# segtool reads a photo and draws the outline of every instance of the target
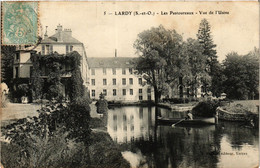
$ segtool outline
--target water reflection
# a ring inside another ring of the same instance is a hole
[[[107,129],[110,135],[114,141],[121,143],[126,143],[134,140],[135,139],[139,138],[150,139],[148,138],[152,136],[152,133],[154,129],[155,118],[152,114],[152,108],[142,107],[134,108],[136,107],[124,107],[120,108],[116,108],[108,112],[108,120]]]
[[[155,121],[155,107],[122,107],[120,108],[110,109],[108,115],[107,130],[113,140],[120,144],[121,150],[128,152],[124,154],[127,159],[135,157],[135,167],[214,167],[250,167],[258,165],[258,131],[247,128],[241,126],[241,123],[221,122],[216,127],[215,125],[200,127],[174,127],[157,125]],[[165,109],[157,108],[157,114],[164,117],[183,118],[186,114],[182,112],[172,112]],[[245,154],[243,155],[238,155],[237,152]],[[228,155],[233,153],[233,155]]]

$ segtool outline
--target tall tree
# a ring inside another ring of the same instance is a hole
[[[259,91],[258,87],[259,79],[259,54],[253,55],[255,54],[248,54],[244,56],[241,56],[234,52],[233,53],[229,53],[224,61],[224,73],[227,79],[226,80],[224,84],[225,86],[225,93],[226,91],[228,97],[232,99],[245,99],[252,98],[253,94],[257,94]]]
[[[206,90],[206,92],[209,87],[212,92],[213,92],[213,95],[217,95],[218,93],[219,92],[215,92],[219,89],[219,84],[212,81],[216,81],[219,79],[219,75],[220,75],[218,71],[220,66],[218,61],[217,60],[217,53],[215,49],[216,48],[216,44],[214,44],[213,39],[211,33],[211,27],[209,23],[206,19],[202,19],[200,24],[197,36],[198,39],[203,48],[203,52],[202,52],[206,57],[206,62],[207,68],[206,66],[207,71],[211,77],[211,83],[204,82],[204,87]]]
[[[212,77],[211,86],[211,91],[213,94],[214,95],[218,97],[222,94],[221,93],[225,92],[225,88],[224,83],[226,79],[226,77],[224,73],[224,68],[222,64],[219,63],[218,62],[214,68],[215,69],[214,74]]]
[[[188,41],[184,43],[183,42],[182,52],[181,57],[182,55],[182,60],[183,64],[181,70],[184,74],[184,80],[183,80],[186,85],[190,87],[190,90],[191,96],[197,96],[197,91],[203,81],[209,83],[210,81],[210,77],[207,72],[206,69],[206,62],[205,55],[202,54],[203,49],[198,40],[197,40],[190,38],[186,40]]]
[[[210,75],[213,73],[214,69],[214,67],[218,61],[217,60],[217,53],[215,49],[216,46],[213,41],[211,33],[211,27],[209,23],[206,19],[203,19],[200,24],[197,36],[199,41],[203,48],[203,50],[202,55],[203,53],[206,57],[206,62],[208,67],[208,71]]]
[[[136,52],[140,57],[135,60],[134,64],[138,74],[143,75],[144,79],[153,87],[155,96],[155,103],[158,103],[160,97],[164,91],[168,88],[168,84],[172,81],[173,75],[174,74],[172,71],[174,67],[175,61],[176,56],[178,56],[181,43],[182,39],[180,35],[175,32],[176,31],[166,30],[161,24],[159,27],[144,31],[139,34],[137,39],[134,44],[135,49],[136,47]]]
[[[255,48],[253,48],[255,49],[243,57],[246,69],[247,70],[248,80],[246,84],[247,84],[249,94],[248,97],[250,99],[254,99],[254,97],[257,97],[258,99],[259,93],[259,62],[260,54],[259,49]]]

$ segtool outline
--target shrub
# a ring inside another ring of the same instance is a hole
[[[89,126],[90,118],[90,109],[89,105],[88,100],[81,98],[77,98],[76,101],[75,101],[68,106],[68,109],[65,117],[67,117],[66,125],[67,127],[70,131],[69,137],[71,138],[76,137],[77,142],[78,141],[81,141],[85,143],[88,143],[89,139],[89,135],[91,131]]]
[[[90,142],[90,135],[91,131],[89,127],[90,113],[90,109],[87,100],[81,99],[76,99],[78,100],[68,105],[66,104],[57,103],[57,101],[49,101],[45,106],[38,110],[40,116],[36,117],[30,117],[19,120],[12,124],[8,125],[2,129],[3,135],[10,140],[10,145],[14,147],[18,146],[19,150],[17,155],[18,159],[16,164],[22,167],[47,167],[51,165],[56,165],[53,159],[57,161],[66,156],[71,141],[80,142],[86,145]]]
[[[28,94],[29,88],[28,84],[19,84],[18,86],[18,90],[22,96],[26,96]]]
[[[192,110],[193,115],[200,117],[213,117],[215,115],[216,111],[216,109],[220,104],[218,100],[206,100],[208,101],[199,102],[198,105],[195,106]]]

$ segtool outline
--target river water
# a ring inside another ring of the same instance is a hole
[[[211,168],[217,167],[232,168],[245,168],[258,167],[258,156],[259,158],[258,147],[259,135],[258,130],[244,127],[242,123],[219,121],[218,125],[201,126],[193,127],[183,127],[176,125],[175,127],[159,125],[155,124],[155,107],[143,107],[129,106],[127,107],[123,107],[111,109],[108,111],[107,130],[113,140],[118,143],[123,155],[125,159],[129,161],[132,167],[154,167],[159,168],[170,167],[177,168],[200,167]],[[165,117],[182,118],[186,115],[185,112],[174,112],[159,107],[158,112],[161,116]]]

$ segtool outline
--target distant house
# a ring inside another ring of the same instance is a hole
[[[44,38],[40,43],[34,50],[30,51],[25,50],[25,48],[18,47],[17,50],[14,61],[13,70],[14,86],[14,90],[17,90],[17,86],[21,83],[25,83],[29,84],[31,79],[32,75],[33,66],[30,58],[33,53],[35,53],[43,55],[48,55],[54,52],[56,52],[59,54],[67,54],[73,51],[77,51],[82,57],[81,58],[81,75],[84,82],[84,84],[87,88],[88,82],[88,70],[87,57],[85,49],[84,44],[73,37],[72,36],[72,30],[70,29],[63,29],[61,25],[58,25],[56,29],[55,30],[55,34],[53,35],[48,37],[47,32],[45,33]],[[65,96],[66,92],[66,84],[64,84],[63,87],[63,93]],[[43,73],[41,77],[44,78],[46,77],[44,73]],[[67,68],[67,65],[63,65],[63,68]],[[44,65],[40,65],[42,66],[40,67],[44,69]],[[64,76],[64,78],[66,77],[70,77],[68,76]]]
[[[121,101],[130,102],[146,100],[154,100],[154,94],[152,89],[149,85],[145,84],[145,80],[139,75],[134,74],[134,70],[135,71],[131,62],[134,57],[93,57],[89,57],[88,62],[90,70],[90,81],[89,85],[90,97],[93,99],[98,99],[100,92],[104,94],[106,99],[109,100]]]

